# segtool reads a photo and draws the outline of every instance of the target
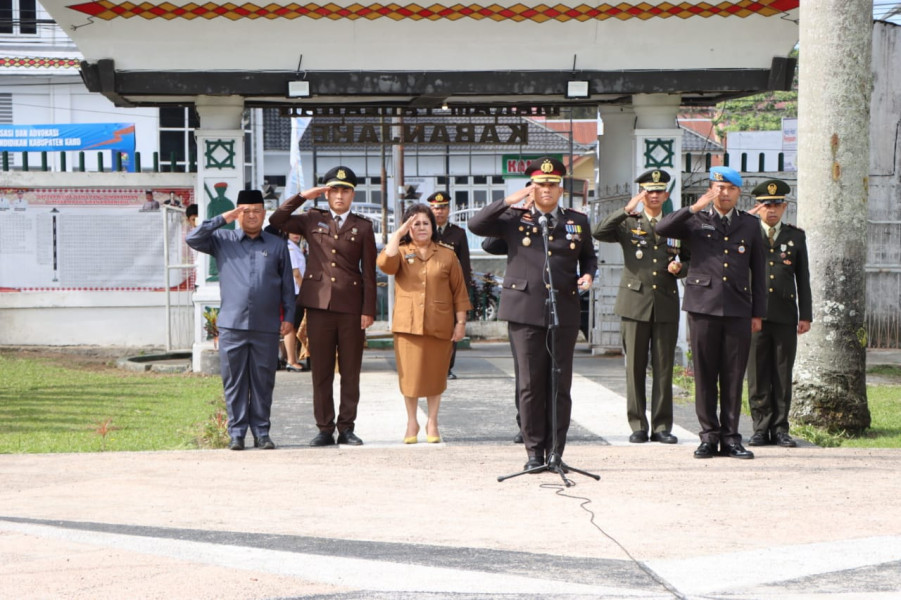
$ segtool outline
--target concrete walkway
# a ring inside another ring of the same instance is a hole
[[[281,448],[273,452],[254,450],[0,456],[0,598],[175,598],[456,599],[569,598],[877,599],[901,598],[901,451],[769,447],[756,449],[756,460],[693,460],[696,424],[691,403],[677,406],[678,446],[627,443],[622,357],[591,357],[580,345],[575,362],[573,422],[565,462],[600,476],[600,482],[571,472],[568,488],[556,473],[520,476],[498,483],[497,476],[518,472],[526,458],[522,446],[514,445],[512,361],[506,344],[480,345],[457,354],[457,381],[450,381],[441,409],[442,444],[402,445],[405,415],[390,351],[366,351],[357,433],[367,442],[361,447],[309,448],[314,431],[308,374],[278,373],[272,435]]]

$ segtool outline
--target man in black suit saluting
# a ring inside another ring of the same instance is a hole
[[[743,378],[749,355],[752,332],[760,331],[766,311],[766,273],[764,244],[758,219],[735,208],[741,193],[742,178],[738,172],[728,167],[713,167],[710,172],[710,188],[694,204],[665,216],[656,227],[657,234],[689,241],[691,260],[685,282],[683,309],[687,312],[696,383],[695,399],[701,442],[694,454],[695,458],[704,459],[720,454],[738,459],[753,459],[753,453],[743,448],[738,427],[740,418]],[[713,203],[713,210],[703,210]]]
[[[502,238],[509,249],[498,318],[508,321],[508,332],[514,357],[523,437],[528,459],[526,470],[546,465],[553,469],[562,468],[562,455],[569,426],[572,402],[570,394],[573,354],[579,328],[580,312],[579,289],[588,289],[598,266],[587,215],[558,206],[563,193],[562,180],[567,168],[558,160],[543,156],[526,167],[533,184],[488,205],[469,219],[468,226],[477,235]],[[549,314],[547,302],[550,287],[545,267],[547,261],[556,292],[559,322],[556,332],[554,349],[549,353]],[[557,413],[556,437],[551,427],[551,414],[555,396]],[[559,373],[556,390],[551,387],[551,370],[556,367]],[[542,229],[547,226],[548,248],[546,253]]]

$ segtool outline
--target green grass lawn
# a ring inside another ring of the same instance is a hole
[[[51,360],[19,356],[12,351],[0,355],[0,453],[37,453],[183,449],[200,447],[206,430],[216,426],[215,414],[223,408],[221,379],[187,374],[132,373],[101,364],[86,368],[71,368],[64,366],[65,360]]]
[[[842,438],[840,447],[870,448],[874,447],[887,448],[901,448],[901,385],[868,385],[868,404],[871,415],[871,427],[863,435],[853,438]]]

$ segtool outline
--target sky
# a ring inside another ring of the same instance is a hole
[[[901,24],[901,2],[885,0],[874,0],[873,15],[875,19],[886,20],[894,23]]]

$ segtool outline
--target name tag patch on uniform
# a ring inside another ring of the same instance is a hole
[[[711,230],[715,230],[715,228],[713,225],[707,224],[702,224],[701,229]]]
[[[320,221],[317,225],[317,227],[328,229],[328,225],[324,222],[322,222]]]

